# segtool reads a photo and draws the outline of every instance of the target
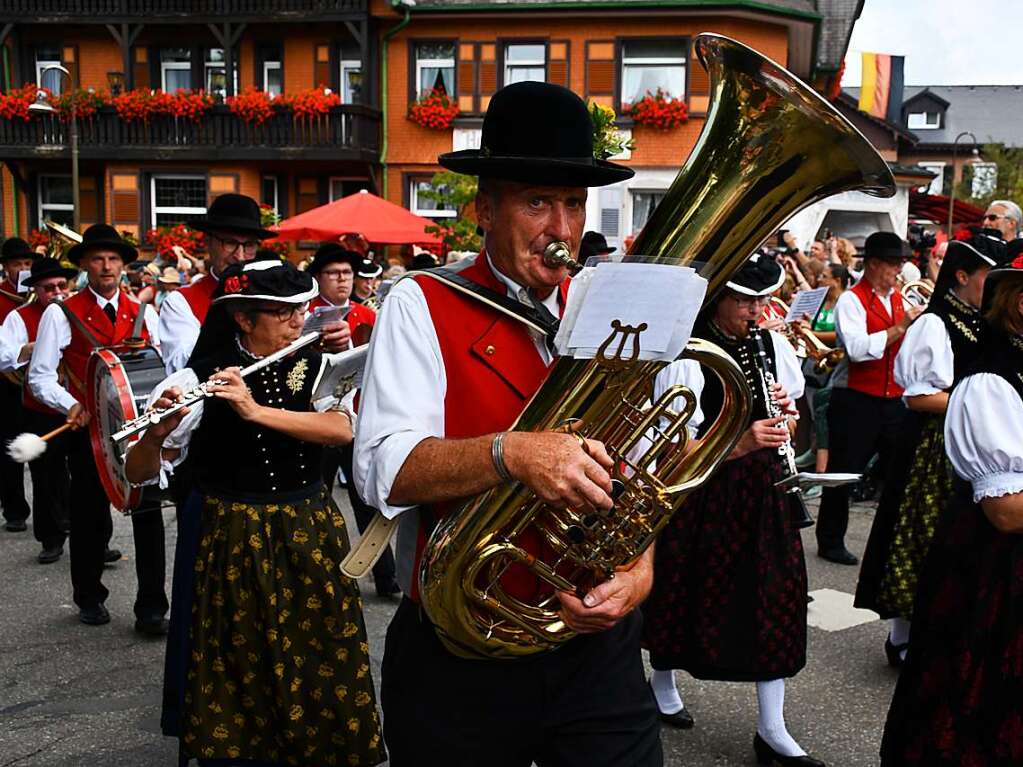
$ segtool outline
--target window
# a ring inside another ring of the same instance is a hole
[[[632,232],[637,233],[641,231],[646,224],[656,207],[664,198],[666,193],[663,191],[632,191]]]
[[[263,62],[263,76],[264,90],[271,98],[275,98],[281,95],[283,91],[283,76],[281,62],[278,60],[268,60]]]
[[[59,70],[44,71],[47,67],[60,66],[61,62],[60,49],[55,46],[41,46],[36,49],[36,58],[35,67],[36,77],[35,81],[41,88],[45,88],[54,94],[62,93],[63,75]]]
[[[71,176],[39,176],[38,181],[38,228],[45,231],[45,220],[49,220],[69,226],[73,225],[74,212]]]
[[[660,89],[669,97],[685,99],[686,44],[683,40],[671,40],[625,40],[622,44],[621,104],[631,104]]]
[[[420,98],[435,90],[453,96],[455,92],[454,82],[455,76],[455,48],[454,43],[417,43],[415,51],[416,98]]]
[[[444,207],[445,203],[427,198],[420,193],[424,190],[433,190],[430,177],[410,178],[409,203],[410,210],[417,215],[430,218],[442,219],[458,217],[458,210]],[[444,187],[438,187],[437,191],[444,191]]]
[[[919,162],[919,166],[937,175],[932,179],[927,188],[927,194],[938,195],[943,194],[946,163],[942,162]]]
[[[340,65],[340,95],[343,104],[361,103],[362,74],[360,60],[341,60]]]
[[[263,204],[270,205],[276,213],[280,214],[279,202],[278,181],[277,177],[272,175],[267,175],[262,177],[261,188],[261,200]]]
[[[941,116],[939,112],[915,112],[908,115],[908,127],[910,130],[931,129],[939,129],[941,126]]]
[[[972,171],[971,178],[971,193],[974,198],[981,198],[990,196],[995,192],[997,181],[997,165],[993,163],[976,162],[966,166]]]
[[[191,77],[191,58],[190,51],[185,48],[169,48],[161,50],[160,55],[161,77],[161,87],[164,92],[173,93],[180,89],[191,90],[192,86]]]
[[[182,223],[191,223],[205,215],[207,202],[206,180],[204,176],[190,175],[161,175],[151,176],[151,220],[154,226],[171,226]]]
[[[226,94],[227,77],[226,72],[226,59],[224,49],[212,48],[206,50],[204,73],[205,88],[206,92],[223,98]],[[233,74],[234,92],[238,91],[237,67],[235,67]]]
[[[504,53],[504,85],[520,82],[531,81],[538,81],[542,82],[546,80],[546,45],[542,44],[507,44]]]

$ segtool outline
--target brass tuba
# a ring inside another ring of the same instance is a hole
[[[436,525],[427,543],[418,577],[422,604],[448,651],[466,658],[514,658],[554,649],[575,634],[560,620],[554,588],[582,593],[637,560],[689,494],[707,480],[732,448],[746,426],[749,392],[738,366],[714,345],[694,339],[683,355],[696,359],[721,378],[725,395],[721,416],[706,434],[699,449],[685,455],[686,424],[696,404],[693,393],[674,386],[649,407],[654,377],[666,363],[638,361],[628,353],[632,328],[617,327],[593,361],[559,357],[513,428],[525,431],[557,430],[576,423],[581,434],[603,442],[616,465],[629,467],[616,473],[615,508],[606,514],[547,506],[520,483],[504,484],[470,500]],[[694,266],[709,281],[708,296],[712,297],[757,247],[785,220],[812,201],[855,188],[880,196],[893,196],[896,186],[887,165],[865,138],[821,97],[780,66],[747,47],[725,37],[704,34],[696,38],[696,54],[710,75],[712,95],[705,125],[695,149],[631,250],[649,262]],[[501,577],[512,563],[527,567],[552,589],[531,604],[515,598],[502,588]],[[544,562],[519,545],[524,531],[537,535],[552,555]],[[639,457],[631,454],[650,433],[654,435]],[[670,406],[680,398],[686,404],[676,411]]]

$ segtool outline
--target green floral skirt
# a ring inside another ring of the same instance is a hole
[[[235,502],[208,496],[204,499],[202,526],[196,563],[191,628],[191,654],[186,681],[182,744],[185,755],[206,759],[248,759],[288,765],[376,765],[385,759],[369,662],[367,641],[357,583],[342,574],[338,565],[349,547],[343,517],[322,490],[292,503],[259,504]]]
[[[935,529],[952,493],[952,469],[945,452],[942,417],[928,417],[921,431],[894,527],[877,599],[879,606],[895,615],[911,618],[920,571],[931,545]]]

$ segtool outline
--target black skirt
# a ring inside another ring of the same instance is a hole
[[[725,464],[709,483],[692,495],[657,540],[654,589],[644,606],[644,645],[650,652],[652,666],[658,669],[682,669],[699,679],[734,681],[760,681],[794,676],[805,664],[807,575],[799,531],[793,526],[790,501],[772,485],[781,477],[780,458],[774,450],[761,450]]]
[[[1023,763],[1023,536],[997,532],[964,488],[957,491],[935,534],[921,577],[914,610],[910,645],[887,719],[881,751],[883,767],[1006,767]]]

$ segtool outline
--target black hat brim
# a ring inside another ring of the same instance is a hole
[[[479,150],[463,150],[438,156],[438,163],[447,169],[463,174],[545,186],[590,187],[604,186],[627,180],[635,174],[633,169],[603,160],[569,159],[504,156],[482,156]]]
[[[189,228],[208,234],[218,231],[225,232],[233,232],[253,236],[261,240],[269,239],[277,237],[279,233],[240,222],[235,222],[228,219],[214,219],[197,221],[189,224]]]
[[[80,260],[88,251],[96,249],[110,249],[119,253],[124,264],[132,263],[138,259],[138,252],[136,248],[120,240],[95,239],[90,241],[77,244],[70,249],[67,254],[67,259],[73,263],[78,264]]]
[[[79,270],[63,267],[46,273],[39,274],[23,279],[22,284],[26,286],[31,287],[43,280],[58,277],[70,280],[78,276]]]

